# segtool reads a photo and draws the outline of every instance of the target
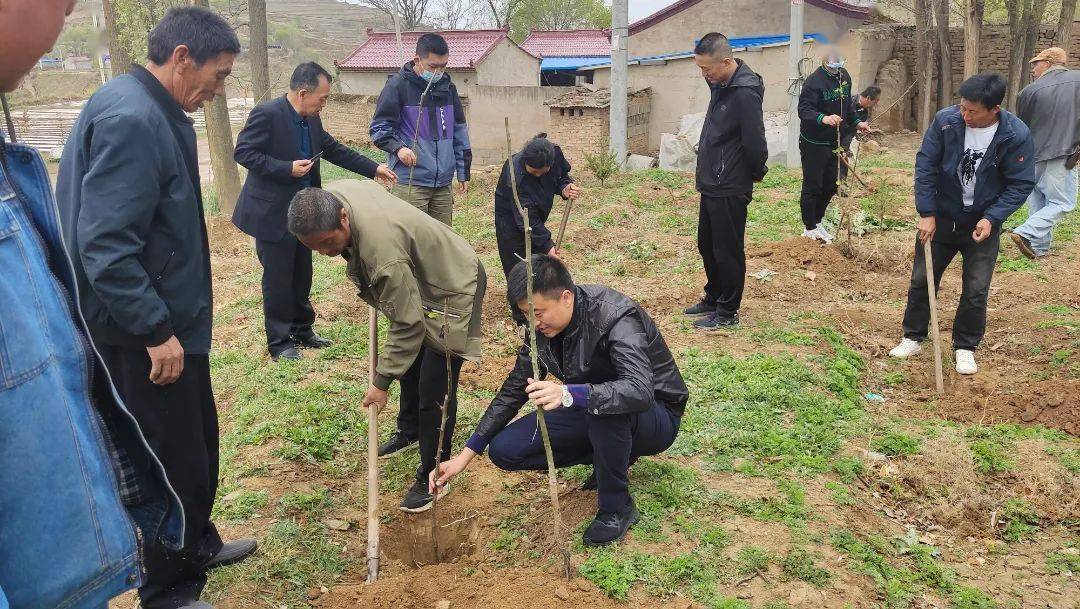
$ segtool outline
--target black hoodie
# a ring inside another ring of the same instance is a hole
[[[824,116],[839,115],[844,122],[852,126],[858,124],[859,116],[852,102],[852,80],[847,71],[841,67],[835,75],[823,66],[813,72],[804,83],[798,105],[798,113],[801,120],[800,134],[802,142],[836,148],[838,144],[837,128],[821,123]],[[845,128],[841,124],[841,132]]]
[[[761,180],[767,171],[766,163],[768,156],[762,109],[764,86],[762,78],[741,60],[736,59],[738,67],[726,85],[710,85],[712,93],[699,141],[696,175],[696,189],[705,196],[720,197],[748,194],[752,193],[753,183]]]

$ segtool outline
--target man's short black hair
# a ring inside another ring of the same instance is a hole
[[[549,298],[556,298],[565,290],[573,291],[576,287],[566,266],[557,258],[544,254],[534,254],[532,258],[533,276],[534,274],[533,289],[534,294],[541,294]],[[507,296],[512,306],[527,299],[527,268],[524,259],[515,265],[507,277]]]
[[[225,19],[207,8],[196,6],[185,6],[170,9],[159,23],[153,28],[148,37],[148,59],[155,64],[161,66],[168,62],[176,47],[183,45],[187,47],[190,55],[197,65],[201,66],[208,60],[225,53],[236,55],[241,52],[240,42],[235,32]]]
[[[317,187],[307,187],[297,193],[290,202],[287,219],[287,226],[290,233],[299,238],[335,230],[342,226],[341,213],[343,206],[342,202],[331,193]]]
[[[881,88],[874,85],[872,85],[865,88],[860,95],[866,98],[871,100],[876,101],[880,98],[881,92]]]
[[[449,48],[447,42],[441,35],[434,33],[425,33],[418,38],[416,46],[416,55],[421,58],[425,58],[431,54],[440,55],[449,55]]]
[[[522,151],[522,158],[526,165],[534,169],[541,169],[551,167],[554,161],[555,151],[555,147],[553,143],[547,139],[546,134],[541,134],[527,142]]]
[[[302,89],[313,91],[319,87],[319,77],[322,76],[326,78],[328,83],[332,83],[333,79],[329,72],[316,62],[312,61],[298,64],[292,74],[290,81],[290,88],[293,92]]]
[[[996,72],[989,71],[980,73],[965,80],[959,87],[959,94],[962,99],[982,104],[986,109],[993,109],[1001,104],[1006,94],[1007,82],[1004,76]]]
[[[712,55],[721,58],[726,58],[732,56],[732,50],[728,38],[720,33],[714,32],[710,32],[701,37],[697,42],[694,49],[695,55]]]

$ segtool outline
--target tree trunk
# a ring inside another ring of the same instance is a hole
[[[260,103],[268,98],[270,86],[268,68],[267,31],[266,0],[249,0],[249,50],[252,69],[252,81],[253,97],[256,104]]]
[[[949,0],[932,0],[937,23],[937,27],[939,90],[939,107],[945,107],[952,104],[953,95],[951,47],[950,42],[950,27]]]
[[[1008,83],[1005,106],[1010,109],[1015,109],[1015,101],[1019,92],[1024,60],[1024,51],[1023,36],[1026,16],[1032,12],[1032,0],[1005,0],[1005,5],[1008,15],[1010,40],[1014,41],[1010,48],[1009,67],[1007,75]]]
[[[107,35],[111,66],[111,72],[113,77],[126,73],[130,68],[132,61],[125,50],[120,43],[117,26],[117,15],[113,0],[102,0],[103,4],[103,10]]]
[[[240,181],[237,166],[233,158],[234,152],[233,136],[227,106],[227,95],[223,94],[204,106],[204,113],[208,144],[210,152],[214,186],[217,194],[219,213],[231,215],[236,203],[240,190]],[[209,8],[209,0],[189,0],[190,4]]]
[[[1070,51],[1071,31],[1072,26],[1075,16],[1077,0],[1062,0],[1062,5],[1054,40],[1054,45],[1063,48],[1067,53]]]
[[[933,23],[929,4],[929,0],[914,0],[914,6],[916,29],[916,64],[913,71],[914,77],[918,83],[917,129],[921,132],[928,128],[932,118],[934,102],[936,95],[933,85],[933,38],[931,34]]]
[[[965,33],[966,40],[965,45],[964,78],[969,78],[979,72],[979,61],[981,49],[981,27],[983,20],[985,0],[968,0],[966,10]]]

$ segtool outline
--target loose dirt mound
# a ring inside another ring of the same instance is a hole
[[[751,249],[747,253],[747,258],[760,260],[762,264],[776,271],[787,270],[792,268],[809,270],[821,274],[826,274],[830,277],[849,278],[854,279],[862,273],[852,261],[843,256],[838,248],[820,243],[803,237],[798,237]]]
[[[585,607],[603,609],[626,608],[625,604],[611,600],[585,580],[577,579],[567,583],[560,577],[537,570],[525,569],[503,569],[493,572],[480,570],[468,576],[459,565],[441,564],[380,580],[371,585],[344,585],[335,587],[315,602],[314,606],[326,609],[431,609],[436,607],[454,609],[476,608],[495,609],[565,609],[569,607]],[[634,604],[638,607],[657,607],[652,604]]]

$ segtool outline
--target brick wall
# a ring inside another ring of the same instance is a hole
[[[607,151],[609,139],[609,108],[550,108],[549,139],[560,145],[572,166],[584,168],[585,154],[597,154]]]
[[[1010,49],[1013,45],[1007,26],[989,25],[983,27],[980,54],[979,71],[993,70],[1007,75]],[[915,38],[915,26],[893,26],[895,45],[895,56],[901,58],[910,69],[916,65]],[[966,39],[963,28],[958,27],[950,29],[950,45],[952,64],[952,77],[955,90],[963,82],[964,55],[964,46]],[[1069,48],[1070,68],[1080,68],[1080,27],[1073,27]],[[1052,45],[1055,26],[1043,25],[1040,30],[1036,45],[1036,52]],[[935,78],[937,73],[937,67],[935,63]]]
[[[340,141],[350,145],[359,146],[371,146],[369,128],[377,98],[370,96],[335,93],[329,97],[326,107],[320,113],[320,117],[327,132]]]

